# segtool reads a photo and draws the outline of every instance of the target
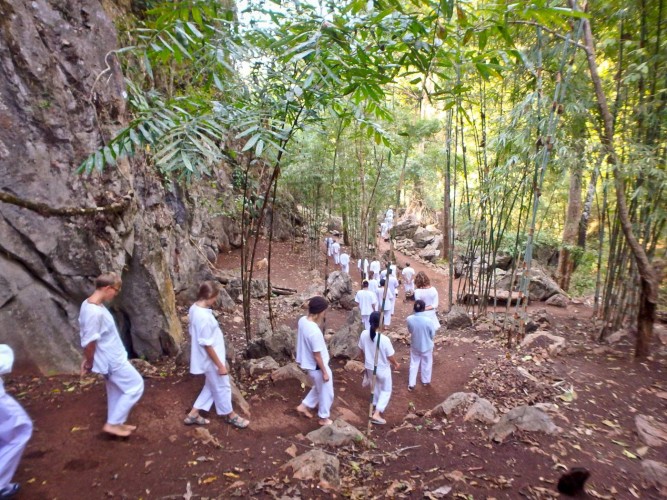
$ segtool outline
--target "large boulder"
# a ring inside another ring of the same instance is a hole
[[[425,247],[434,241],[436,233],[427,229],[423,227],[419,227],[415,232],[412,238],[414,242],[416,247],[421,248]]]
[[[567,297],[558,293],[557,293],[546,300],[545,304],[548,305],[561,308],[567,308],[569,301]]]
[[[398,240],[401,239],[412,239],[415,233],[419,227],[419,223],[415,215],[410,214],[398,220],[394,227],[394,239]]]
[[[233,300],[239,303],[242,302],[242,282],[240,277],[234,277],[228,281],[225,287],[228,294]],[[264,279],[253,279],[251,280],[250,293],[251,298],[257,299],[266,298],[268,290],[268,282]]]
[[[290,363],[279,368],[273,372],[270,377],[273,382],[278,382],[288,380],[294,380],[306,387],[312,386],[312,382],[306,373],[295,363]]]
[[[552,435],[560,432],[563,430],[554,424],[550,416],[543,411],[533,406],[521,406],[511,410],[500,418],[497,424],[493,426],[490,432],[490,437],[493,441],[502,442],[509,436],[518,430],[533,432],[540,432]]]
[[[440,256],[441,251],[436,247],[430,245],[418,252],[418,256],[422,259],[429,262],[435,263]]]
[[[248,360],[244,363],[244,367],[247,373],[252,377],[266,374],[271,373],[280,368],[280,366],[271,356],[267,356],[262,358],[256,359],[252,359]]]
[[[444,401],[431,410],[429,414],[435,416],[443,415],[450,417],[454,411],[458,409],[467,410],[464,416],[464,421],[476,420],[483,423],[492,424],[498,422],[497,410],[489,400],[480,397],[474,393],[457,392],[451,395]]]
[[[655,487],[663,498],[667,497],[667,464],[653,460],[642,460],[642,475],[647,485],[651,487]]]
[[[332,357],[355,358],[358,354],[358,345],[360,334],[363,330],[363,323],[361,317],[359,308],[355,307],[349,314],[346,324],[334,334],[329,343],[329,352]]]
[[[333,304],[339,305],[342,303],[349,302],[349,298],[353,296],[352,282],[350,274],[339,271],[335,271],[330,273],[327,280],[327,293],[326,298]]]
[[[444,317],[444,321],[448,329],[463,329],[472,326],[472,321],[465,308],[458,306],[453,306],[449,312]]]
[[[529,283],[528,287],[529,299],[533,301],[543,301],[557,294],[568,296],[549,275],[542,269],[538,267],[534,267],[529,274]],[[511,281],[511,274],[507,274],[497,282],[497,289],[509,291],[517,291],[521,273],[516,273],[513,284]]]
[[[253,359],[257,359],[269,356],[279,362],[288,362],[294,359],[296,351],[296,331],[285,325],[278,326],[274,332],[271,327],[268,318],[261,316],[258,326],[258,334],[248,345],[246,349],[246,357]]]

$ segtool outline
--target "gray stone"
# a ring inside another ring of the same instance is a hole
[[[453,306],[451,310],[444,317],[444,321],[446,325],[447,329],[463,329],[472,326],[472,321],[465,309],[465,308],[458,306]]]
[[[394,227],[394,238],[398,240],[403,239],[412,239],[415,233],[419,227],[419,223],[415,215],[411,214],[398,220]]]
[[[559,294],[555,294],[546,300],[545,304],[548,305],[561,308],[566,308],[569,302],[568,298],[563,295]]]
[[[313,386],[310,379],[296,363],[290,363],[283,366],[273,372],[270,377],[273,382],[276,382],[288,380],[294,380],[301,384],[303,384],[307,387]]]
[[[640,439],[649,446],[654,447],[660,447],[667,444],[667,425],[651,416],[641,415],[635,415],[635,423]]]
[[[549,275],[541,268],[534,266],[529,275],[529,282],[528,289],[529,299],[533,301],[544,301],[554,295],[559,294],[567,297],[567,295]],[[502,279],[498,280],[497,286],[499,289],[508,291],[510,290],[514,291],[518,290],[519,283],[521,277],[521,273],[517,272],[514,278],[514,283],[510,282],[511,274],[505,275]]]
[[[288,362],[294,359],[296,348],[296,331],[285,325],[281,325],[277,327],[275,332],[271,329],[269,321],[267,317],[261,317],[258,326],[258,333],[257,337],[253,338],[246,349],[246,357],[253,359],[257,359],[269,356],[280,362]]]
[[[325,488],[329,486],[336,488],[340,485],[340,478],[339,474],[340,464],[338,459],[333,455],[326,453],[319,449],[315,449],[294,458],[285,464],[284,468],[291,468],[293,472],[293,478],[301,480],[319,480],[320,486]]]
[[[365,366],[362,362],[354,360],[348,360],[343,368],[347,371],[355,373],[363,373],[365,370]]]
[[[648,486],[655,487],[663,497],[667,497],[667,465],[663,463],[653,460],[642,460],[642,474],[645,481]]]
[[[416,247],[421,248],[425,247],[434,241],[435,237],[435,233],[423,227],[419,227],[415,232],[412,238],[414,242]]]
[[[418,254],[419,257],[425,261],[435,263],[440,255],[440,250],[433,247],[429,246],[421,250]]]
[[[335,447],[343,446],[355,443],[365,443],[366,439],[358,429],[341,419],[336,419],[331,425],[323,426],[318,429],[307,434],[306,438],[316,445]]]
[[[532,406],[521,406],[511,410],[500,418],[497,424],[493,426],[490,432],[490,437],[493,441],[502,442],[509,436],[518,430],[533,432],[540,432],[552,435],[563,431],[554,424],[551,418],[544,412]]]
[[[326,298],[333,304],[339,304],[342,300],[346,300],[351,296],[353,291],[351,278],[349,274],[339,271],[335,271],[330,273],[327,280],[327,293]]]
[[[358,346],[359,338],[360,334],[363,330],[363,324],[358,306],[352,310],[348,316],[346,324],[336,332],[329,342],[329,352],[331,357],[341,357],[351,359],[357,357],[359,351]]]
[[[434,416],[444,415],[448,417],[458,408],[467,409],[464,419],[465,421],[476,420],[485,423],[492,424],[498,422],[497,411],[491,402],[484,398],[480,398],[477,394],[473,393],[458,392],[449,396],[445,401],[434,408],[429,413]]]
[[[269,373],[271,373],[280,368],[280,366],[272,357],[268,356],[258,359],[253,359],[247,360],[244,364],[245,369],[247,373],[251,376],[257,376]]]
[[[254,278],[251,280],[250,297],[254,299],[259,299],[266,298],[268,289],[268,284],[267,280]],[[239,303],[242,303],[242,282],[240,277],[234,277],[228,281],[225,287],[231,299]]]
[[[550,333],[542,330],[537,330],[536,332],[526,335],[520,345],[522,347],[528,347],[539,341],[543,341],[547,343],[547,349],[550,355],[556,356],[567,346],[565,338]]]

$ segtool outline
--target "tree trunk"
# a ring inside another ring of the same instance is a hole
[[[592,174],[588,187],[583,208],[579,222],[577,246],[585,250],[587,232],[595,194],[600,164],[603,158],[600,158]]]
[[[575,265],[575,260],[572,251],[577,242],[577,236],[581,212],[581,187],[582,171],[578,163],[571,168],[570,175],[570,183],[568,197],[568,203],[563,234],[562,245],[559,254],[557,275],[559,285],[564,291],[568,291],[572,273]],[[578,155],[582,148],[575,147]]]
[[[631,250],[639,273],[641,285],[637,321],[638,331],[635,356],[640,359],[648,356],[650,349],[650,343],[653,331],[653,324],[655,319],[658,294],[657,274],[651,264],[646,253],[634,234],[628,211],[624,190],[624,177],[614,144],[613,117],[609,109],[596,63],[594,42],[590,22],[584,18],[584,38],[589,69],[594,87],[601,118],[604,126],[604,133],[601,139],[608,155],[608,161],[613,167],[617,205],[617,214],[626,240]],[[576,0],[571,0],[572,7],[577,9]]]

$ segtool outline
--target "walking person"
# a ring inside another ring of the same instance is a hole
[[[349,270],[350,256],[345,250],[346,249],[341,249],[341,253],[339,257],[340,266],[342,272],[349,274]]]
[[[200,410],[209,411],[214,403],[217,414],[222,416],[225,422],[237,428],[242,429],[248,427],[250,422],[233,411],[231,383],[226,362],[226,352],[223,334],[211,308],[217,302],[220,290],[217,282],[207,281],[200,285],[196,302],[189,308],[189,332],[191,339],[190,373],[196,375],[205,375],[204,385],[191,410],[184,420],[185,425],[205,425],[211,422],[200,415]]]
[[[398,295],[399,283],[397,279],[394,274],[395,265],[392,269],[390,266],[387,285],[389,290],[388,293],[388,297],[391,293],[392,299],[392,305],[391,314],[393,315],[395,312],[395,306]]]
[[[332,251],[333,241],[334,241],[332,237],[328,236],[325,239],[325,244],[327,251],[327,256],[330,257],[332,256]]]
[[[365,258],[361,259],[362,258],[358,259],[358,265],[357,265],[360,275],[361,280],[367,280],[369,279],[368,272],[369,268],[369,264],[368,259]]]
[[[425,304],[423,300],[416,300],[413,307],[414,314],[407,317],[407,324],[408,330],[411,335],[410,356],[410,362],[408,386],[408,390],[413,391],[416,385],[417,373],[419,371],[422,384],[427,387],[431,384],[433,353],[435,329],[432,319],[425,313]]]
[[[378,309],[378,304],[376,294],[368,290],[368,286],[369,284],[367,280],[362,280],[362,289],[357,292],[355,296],[355,301],[359,306],[362,320],[365,329],[369,329],[370,327],[369,319],[371,314]]]
[[[365,379],[372,380],[376,351],[379,347],[377,355],[377,364],[375,385],[373,389],[373,403],[375,410],[371,422],[378,425],[387,424],[382,415],[386,410],[392,394],[392,379],[391,366],[398,371],[399,363],[394,356],[395,352],[389,338],[377,331],[380,323],[380,312],[373,312],[370,316],[369,326],[361,334],[358,345],[366,371]],[[379,346],[376,338],[379,334]]]
[[[0,377],[0,499],[11,498],[21,489],[19,483],[11,482],[20,462],[23,453],[32,435],[33,425],[31,420],[20,404],[11,396],[5,392],[3,382]],[[0,376],[11,372],[14,361],[14,355],[11,347],[5,344],[0,344]]]
[[[404,285],[404,289],[406,300],[410,296],[414,295],[414,279],[415,271],[407,261],[406,264],[401,274],[403,278]]]
[[[384,302],[383,312],[384,314],[384,326],[391,326],[391,317],[393,313],[394,307],[395,297],[393,293],[393,287],[387,282],[386,296]],[[380,304],[382,304],[382,297],[384,294],[384,289],[386,281],[385,279],[381,279],[379,283],[380,287],[377,292],[380,298]]]
[[[340,264],[340,243],[334,238],[333,242],[331,246],[332,250],[332,255],[334,259],[335,264],[338,265]]]
[[[125,424],[132,409],[144,392],[144,379],[129,362],[127,352],[122,342],[112,315],[104,304],[109,302],[119,294],[122,284],[120,277],[115,273],[105,273],[95,279],[95,292],[82,303],[79,316],[80,334],[84,357],[81,367],[81,375],[91,372],[102,374],[105,379],[108,404],[107,420],[102,429],[106,433],[121,437],[126,437],[136,430],[136,426]]]
[[[437,317],[437,310],[439,303],[439,297],[437,289],[431,285],[430,280],[424,272],[420,271],[415,277],[414,281],[416,288],[414,292],[414,296],[415,300],[422,300],[425,304],[425,311],[427,316],[432,319],[436,332],[440,327],[440,323]]]
[[[310,411],[316,407],[318,408],[319,425],[323,426],[332,424],[330,417],[330,411],[334,398],[333,376],[329,364],[329,354],[320,325],[324,320],[328,306],[328,301],[319,295],[310,299],[308,303],[308,315],[300,318],[298,322],[296,360],[300,367],[307,372],[313,384],[311,389],[296,410],[300,414],[308,418],[314,417]]]
[[[374,260],[370,263],[370,265],[369,270],[373,273],[373,277],[379,281],[380,277],[381,265],[378,259]]]

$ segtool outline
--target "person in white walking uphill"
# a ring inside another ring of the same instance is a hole
[[[350,256],[345,250],[344,248],[341,248],[341,253],[339,257],[339,261],[342,273],[343,272],[349,274],[349,270]]]
[[[334,263],[337,265],[341,264],[340,263],[340,244],[334,237],[334,240],[331,246],[332,251],[332,255],[334,259]]]
[[[410,349],[410,362],[408,386],[408,390],[413,391],[416,385],[417,373],[420,370],[421,380],[422,384],[426,387],[430,386],[431,381],[433,358],[433,341],[435,334],[435,328],[432,320],[425,312],[425,303],[421,300],[416,300],[413,307],[414,314],[409,316],[406,321],[409,333],[411,334]]]
[[[368,288],[369,284],[367,280],[362,280],[362,289],[357,292],[355,296],[355,301],[359,306],[361,316],[364,328],[369,329],[370,327],[369,319],[372,312],[376,311],[378,307],[377,297],[375,292],[371,292]]]

